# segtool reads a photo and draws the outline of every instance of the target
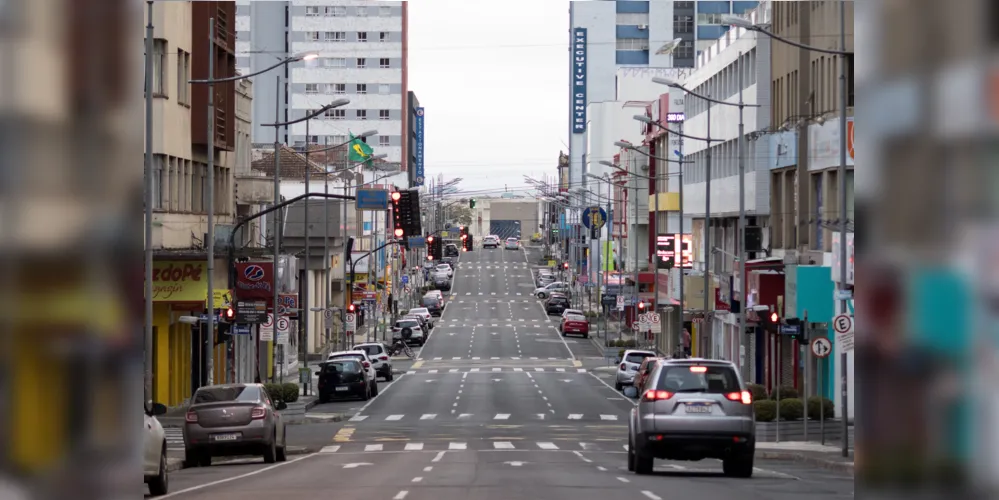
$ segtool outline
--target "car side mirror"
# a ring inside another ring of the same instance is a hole
[[[152,403],[150,407],[150,415],[154,416],[158,416],[166,414],[168,409],[164,404],[158,403]]]
[[[283,410],[287,409],[287,404],[283,401],[278,401],[275,405],[276,410],[280,411]]]

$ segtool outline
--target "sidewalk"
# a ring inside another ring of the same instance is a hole
[[[854,473],[854,459],[853,450],[850,450],[848,457],[843,457],[841,448],[837,446],[831,446],[808,442],[756,442],[756,457],[764,459],[789,460],[843,472]]]

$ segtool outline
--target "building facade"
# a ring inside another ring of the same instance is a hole
[[[347,98],[350,103],[309,121],[292,125],[279,135],[279,141],[302,148],[306,144],[340,144],[349,140],[349,135],[371,130],[378,132],[366,140],[380,154],[387,155],[386,161],[398,164],[404,173],[408,168],[409,156],[407,66],[407,2],[369,2],[358,0],[290,0],[267,2],[241,1],[237,3],[237,43],[238,67],[245,72],[260,71],[288,57],[312,53],[319,54],[319,59],[291,64],[280,78],[269,73],[257,78],[257,97],[254,106],[255,125],[253,137],[255,143],[273,143],[274,129],[262,125],[301,118],[336,99]]]

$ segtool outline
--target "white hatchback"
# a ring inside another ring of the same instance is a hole
[[[354,345],[354,351],[362,351],[366,353],[371,361],[377,375],[382,376],[385,381],[392,381],[394,377],[393,374],[393,368],[391,358],[385,345],[377,342],[365,343]]]
[[[327,361],[332,361],[341,358],[350,358],[359,359],[367,374],[368,381],[371,385],[371,395],[375,397],[378,393],[377,382],[376,384],[377,375],[375,367],[366,351],[360,350],[348,351],[333,352],[328,355]]]

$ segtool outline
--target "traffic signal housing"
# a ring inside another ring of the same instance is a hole
[[[473,236],[468,234],[462,236],[463,251],[473,251]]]
[[[645,309],[645,303],[643,302],[638,302],[637,306],[639,313],[643,313]]]
[[[405,225],[405,218],[404,209],[402,201],[403,196],[401,191],[395,191],[390,194],[390,198],[392,206],[392,210],[394,233],[394,237],[399,240],[403,247],[408,249],[408,242]]]
[[[356,311],[356,305],[352,303],[347,306],[347,312],[350,313],[355,313]]]
[[[469,207],[470,209],[474,209],[476,205],[476,201],[474,198],[470,198],[472,199],[469,199]]]
[[[438,237],[432,236],[428,237],[429,249],[429,255],[433,258],[430,260],[435,260],[440,261],[443,256],[443,241]]]

